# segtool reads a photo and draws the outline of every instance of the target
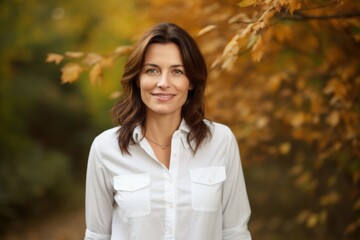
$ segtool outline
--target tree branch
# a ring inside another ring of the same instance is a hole
[[[355,12],[342,14],[326,15],[310,15],[301,13],[297,11],[295,11],[293,15],[290,15],[282,16],[281,19],[288,20],[300,21],[305,20],[323,20],[336,19],[340,19],[355,18],[360,17],[360,12]]]

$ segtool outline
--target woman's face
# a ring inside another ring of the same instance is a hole
[[[188,92],[191,88],[190,82],[186,75],[180,51],[177,45],[173,43],[160,44],[156,43],[149,45],[144,57],[144,64],[139,77],[139,84],[142,101],[146,105],[148,114],[152,114],[167,115],[171,114],[175,116],[181,116],[181,109],[186,101],[188,94]]]

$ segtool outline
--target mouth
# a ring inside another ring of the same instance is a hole
[[[156,93],[152,93],[151,95],[155,97],[157,100],[162,101],[167,101],[172,99],[175,95],[176,94],[172,94]]]

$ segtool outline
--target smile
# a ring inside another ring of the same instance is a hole
[[[151,95],[154,96],[157,100],[162,101],[167,101],[172,99],[175,95],[176,94],[159,94],[161,93],[157,94],[156,93]]]

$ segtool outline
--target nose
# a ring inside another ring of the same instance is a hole
[[[170,84],[170,77],[168,73],[167,72],[163,72],[159,78],[158,82],[157,83],[157,87],[162,88],[168,88]]]

